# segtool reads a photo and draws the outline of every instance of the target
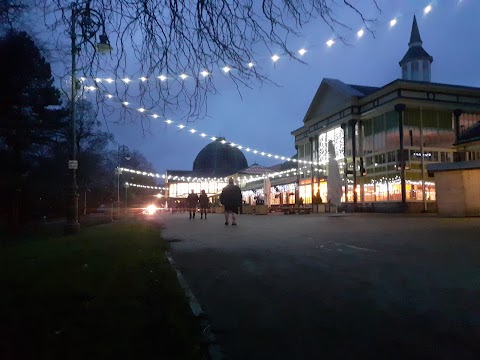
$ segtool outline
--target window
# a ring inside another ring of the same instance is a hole
[[[403,79],[407,79],[408,75],[407,63],[406,65],[405,63],[402,67],[402,77]]]
[[[423,80],[426,81],[430,81],[429,60],[424,60],[423,63]]]
[[[304,145],[299,145],[298,148],[298,159],[302,159],[305,155],[304,150]]]

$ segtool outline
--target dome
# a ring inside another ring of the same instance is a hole
[[[248,167],[247,161],[242,151],[237,148],[221,142],[225,138],[218,138],[217,140],[205,146],[198,154],[193,164],[193,171],[200,176],[221,177],[233,174],[247,167]]]

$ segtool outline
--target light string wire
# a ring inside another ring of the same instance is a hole
[[[85,86],[89,90],[95,90],[102,84],[122,83],[126,86],[137,83],[144,84],[153,81],[165,82],[174,79],[184,81],[190,78],[206,78],[217,74],[206,67],[200,73],[195,75],[180,71],[175,74],[167,73],[159,73],[154,78],[145,76],[125,76],[121,77],[116,74],[104,77],[93,77],[83,76],[79,77],[80,81],[84,82],[91,81],[94,85]],[[306,53],[317,47],[324,45],[329,48],[336,44],[339,40],[343,40],[338,36],[329,37],[325,42],[314,43],[306,47],[302,47],[295,52],[301,62]],[[289,54],[283,53],[274,53],[269,56],[260,56],[259,59],[270,59],[274,64]],[[430,14],[434,9],[433,2],[429,2],[426,6],[410,11],[415,14],[420,9],[424,16]],[[386,25],[391,29],[398,25],[399,19],[402,15],[398,15],[385,22],[379,24]],[[221,68],[223,75],[227,75],[237,69],[232,66],[226,64]],[[362,39],[367,30],[363,27],[356,32],[356,39]],[[257,64],[250,62],[245,64],[250,68],[254,68]]]

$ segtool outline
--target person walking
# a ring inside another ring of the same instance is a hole
[[[197,194],[195,193],[193,189],[192,189],[190,194],[188,195],[187,200],[188,205],[189,209],[189,217],[190,219],[195,218],[196,208],[199,198]]]
[[[203,214],[205,217],[206,220],[207,218],[207,210],[209,203],[209,199],[206,193],[205,194],[205,190],[202,190],[200,195],[199,198],[200,207],[201,219],[203,219]]]
[[[224,187],[220,196],[220,202],[224,205],[225,209],[225,225],[229,225],[229,215],[232,214],[232,225],[235,226],[237,225],[236,220],[236,214],[238,214],[238,209],[242,204],[242,197],[241,190],[239,186],[234,184],[233,178],[229,178],[229,184],[225,187]]]

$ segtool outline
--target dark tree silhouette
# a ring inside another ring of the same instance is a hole
[[[61,106],[59,92],[53,85],[50,66],[45,60],[40,51],[30,37],[24,32],[9,31],[4,37],[0,38],[0,84],[0,154],[2,161],[3,173],[1,187],[3,194],[2,198],[9,200],[1,203],[7,208],[10,227],[13,231],[18,229],[20,220],[25,219],[26,213],[21,211],[21,200],[26,191],[24,186],[36,154],[42,153],[44,148],[53,141],[54,135],[63,126],[61,119],[65,114]]]

